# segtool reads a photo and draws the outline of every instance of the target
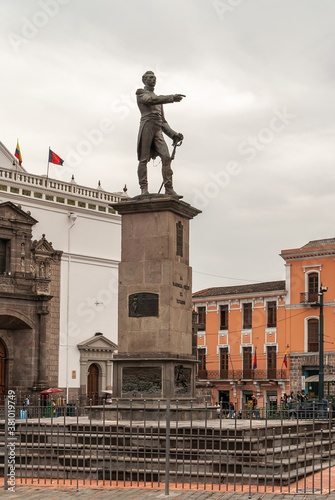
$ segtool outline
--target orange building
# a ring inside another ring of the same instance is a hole
[[[295,393],[302,390],[310,397],[318,397],[320,289],[321,283],[329,289],[324,294],[324,393],[325,397],[335,394],[335,331],[334,327],[335,297],[335,238],[312,241],[301,248],[282,251],[281,256],[285,262],[287,280],[226,287],[214,287],[193,293],[193,305],[198,314],[197,346],[199,362],[198,379],[211,388],[212,403],[220,400],[226,408],[231,401],[239,410],[247,404],[253,394],[257,397],[259,406],[276,405],[284,394]]]

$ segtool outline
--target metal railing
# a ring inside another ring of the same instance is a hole
[[[204,380],[233,380],[237,381],[240,380],[286,380],[288,377],[288,371],[285,369],[258,370],[260,369],[252,370],[254,369],[246,370],[204,370],[198,369],[198,378]]]
[[[87,187],[68,182],[53,179],[24,172],[16,172],[15,170],[0,168],[0,181],[11,181],[16,184],[28,188],[30,185],[32,188],[45,189],[49,191],[54,191],[58,193],[69,193],[72,195],[95,200],[102,200],[108,202],[119,202],[123,198],[119,194],[107,192],[102,189],[97,188],[97,189]]]
[[[294,422],[285,420],[284,415],[292,408],[245,408],[241,410],[225,410],[207,405],[199,406],[165,402],[121,402],[114,400],[112,404],[95,407],[91,404],[83,410],[77,403],[69,414],[67,404],[62,412],[41,413],[40,407],[18,407],[12,399],[7,399],[5,405],[5,421],[0,422],[0,435],[5,446],[0,452],[0,475],[4,480],[4,488],[9,489],[13,475],[16,484],[49,484],[74,485],[77,489],[92,486],[164,487],[167,495],[171,486],[187,489],[192,488],[228,491],[287,492],[318,492],[321,483],[321,491],[333,491],[334,483],[330,470],[335,464],[335,433],[332,411],[326,416],[315,411],[309,420],[302,419],[297,405],[297,414]]]
[[[39,407],[47,406],[48,403],[53,400],[58,406],[62,406],[58,402],[61,401],[63,406],[66,400],[65,395],[64,397],[65,392],[58,392],[49,394],[45,398],[38,393],[32,393],[16,391],[16,402],[17,406],[25,406],[27,398],[30,406]],[[90,404],[91,400],[93,405],[101,405],[108,400],[108,395],[101,396],[95,395],[94,396],[87,394],[82,394],[74,399],[70,398],[67,403],[72,406],[75,405],[79,405],[80,407],[84,407]],[[0,396],[0,419],[3,418],[4,396]]]
[[[300,293],[300,303],[302,304],[315,303],[319,301],[319,299],[318,292],[302,292],[304,293]]]
[[[96,212],[100,214],[114,214],[115,212],[110,204],[122,201],[126,196],[125,194],[105,192],[102,188],[93,189],[73,183],[69,183],[31,174],[0,168],[0,191],[10,193],[11,196],[21,196],[50,203],[55,203],[61,206],[71,209],[76,207]]]

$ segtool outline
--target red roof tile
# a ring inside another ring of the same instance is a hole
[[[273,281],[271,282],[267,282],[251,284],[234,286],[219,287],[215,287],[204,289],[194,293],[192,298],[207,297],[211,296],[236,295],[250,293],[268,292],[277,291],[286,291],[286,281]]]

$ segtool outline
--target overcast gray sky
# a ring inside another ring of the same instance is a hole
[[[164,106],[169,125],[186,136],[174,162],[174,188],[190,203],[204,211],[191,224],[191,264],[193,268],[193,289],[284,278],[284,263],[278,255],[282,249],[299,247],[313,239],[333,237],[335,130],[334,80],[335,76],[335,2],[331,0],[168,0],[1,0],[0,7],[2,72],[1,77],[1,141],[14,153],[18,136],[25,169],[32,173],[46,174],[48,146],[65,160],[64,169],[50,165],[50,177],[69,181],[73,173],[78,183],[95,187],[100,179],[104,190],[120,191],[126,183],[130,197],[138,194],[136,144],[139,120],[134,91],[142,85],[141,76],[149,68],[157,74],[156,94],[184,93],[187,97],[182,102]],[[157,192],[161,183],[160,166],[149,165],[149,190]]]

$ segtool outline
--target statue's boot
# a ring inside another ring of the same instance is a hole
[[[141,191],[141,196],[149,195],[150,194],[148,190],[147,169],[147,162],[148,161],[144,160],[139,162],[138,167],[138,175],[139,183]]]
[[[183,198],[174,191],[172,181],[172,176],[173,172],[171,168],[171,161],[168,162],[163,164],[162,167],[162,171],[163,179],[165,190],[165,194],[174,197],[179,198]]]
[[[177,194],[174,190],[173,187],[166,187],[165,185],[165,194],[170,196],[178,198],[182,198],[182,196]]]

